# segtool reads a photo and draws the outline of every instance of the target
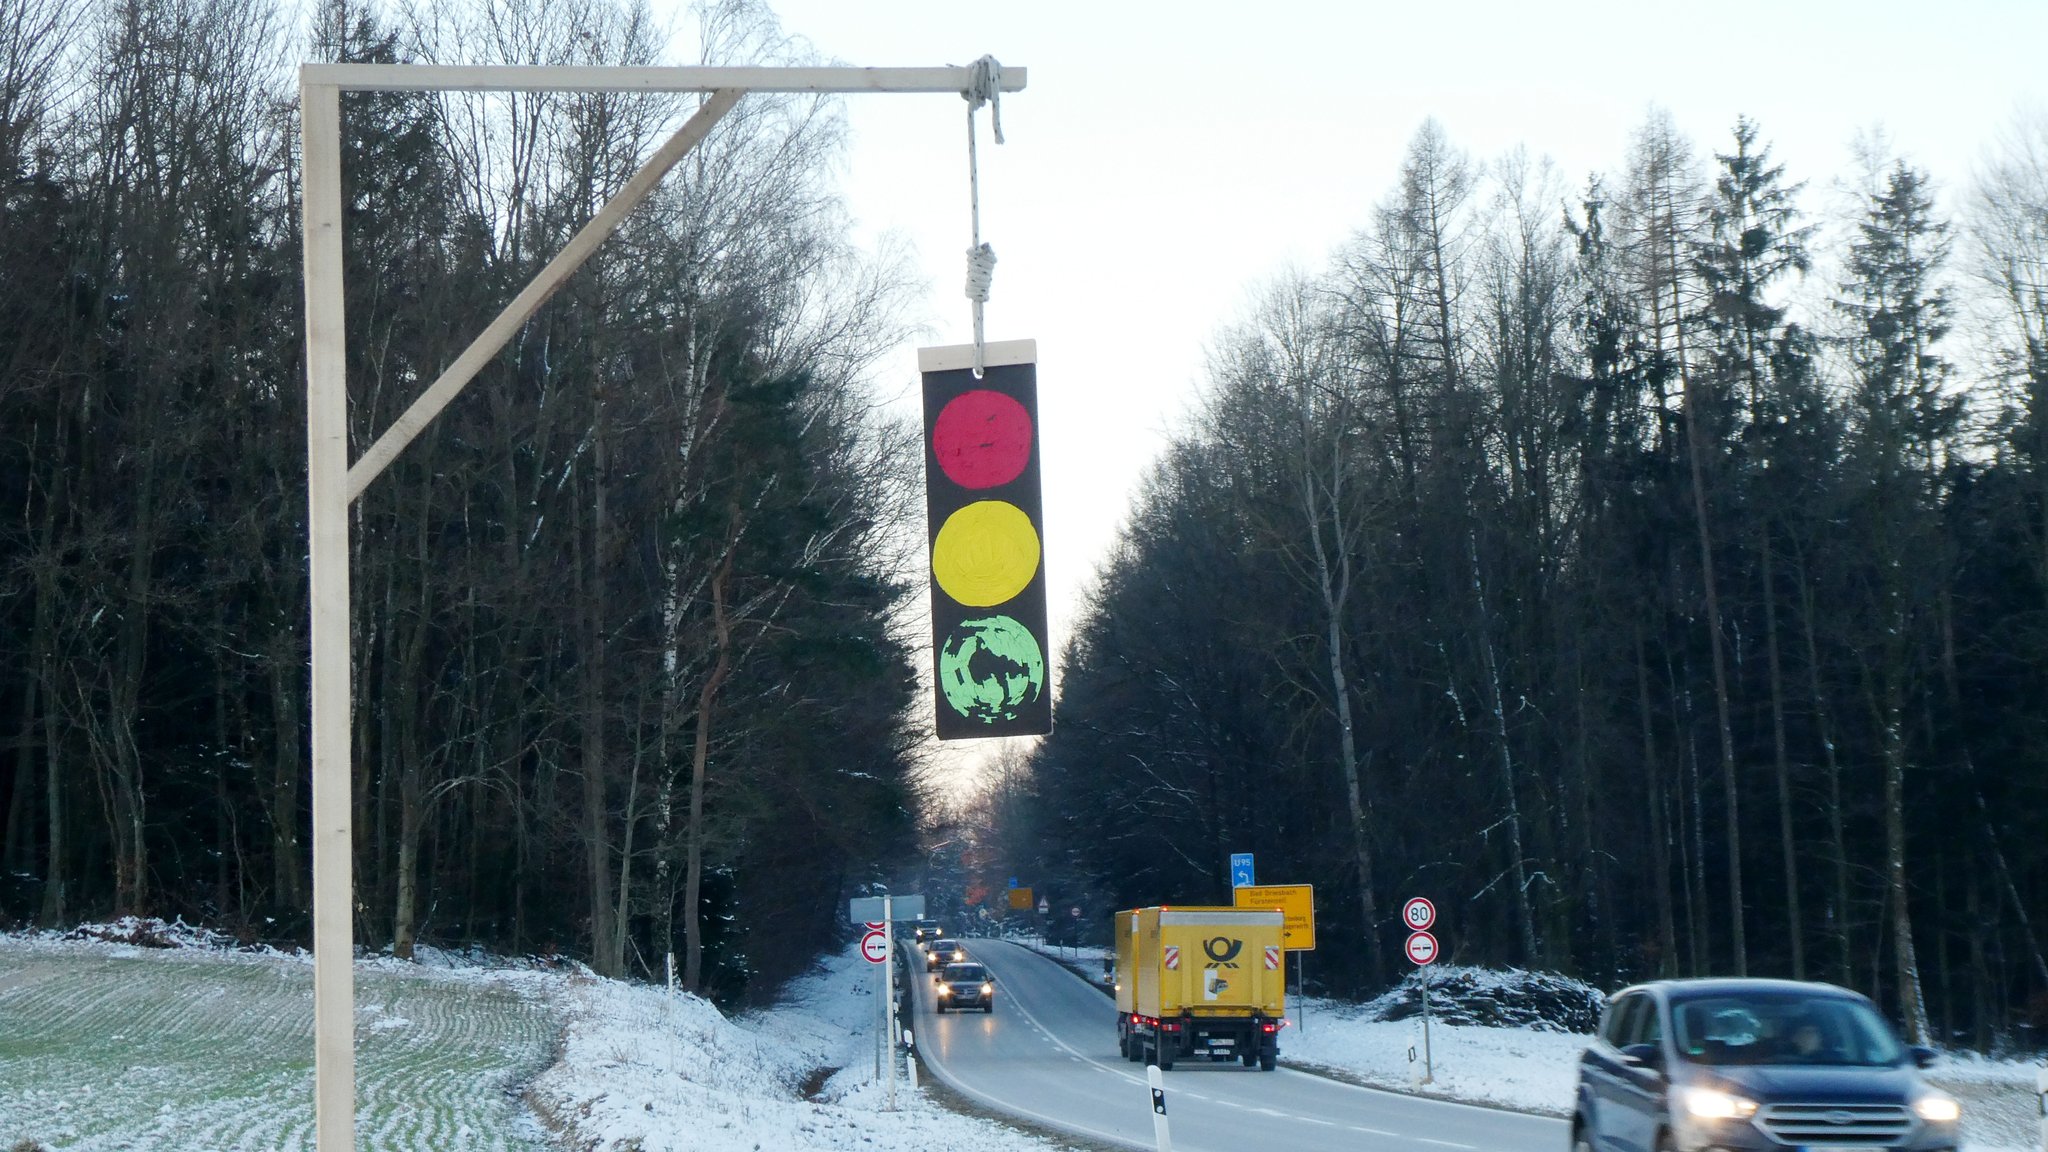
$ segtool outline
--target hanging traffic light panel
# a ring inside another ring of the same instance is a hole
[[[975,377],[973,345],[921,349],[937,737],[942,740],[1047,734],[1051,727],[1050,646],[1048,642],[1034,340],[986,343],[981,377]]]

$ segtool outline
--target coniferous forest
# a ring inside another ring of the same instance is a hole
[[[900,269],[854,251],[830,180],[844,125],[830,100],[755,95],[743,103],[351,509],[357,940],[409,957],[416,941],[578,957],[605,973],[661,976],[670,950],[690,987],[737,998],[799,970],[840,925],[840,889],[874,876],[868,840],[908,842],[914,804],[913,656],[900,620],[916,555],[899,556],[918,479],[915,434],[877,418],[860,381],[899,336]],[[0,15],[0,532],[0,922],[62,925],[109,914],[183,916],[259,941],[309,939],[305,422],[296,61],[602,64],[671,62],[643,6],[602,1],[420,7],[402,19],[344,0],[320,8],[307,46],[295,12],[240,0],[17,0]],[[694,98],[360,94],[343,97],[351,457],[359,455],[694,107]],[[693,31],[704,63],[792,63],[766,8],[736,1],[698,11]]]
[[[1523,153],[1480,163],[1430,121],[1414,135],[1396,183],[1322,268],[1278,276],[1212,345],[1198,411],[1154,468],[1068,642],[1054,737],[996,786],[1008,849],[1108,906],[1226,900],[1229,853],[1255,851],[1260,883],[1316,883],[1320,942],[1309,975],[1336,990],[1373,989],[1407,971],[1397,910],[1405,896],[1431,896],[1449,960],[1564,970],[1609,986],[1660,975],[1743,974],[1825,979],[1872,994],[1914,1035],[1969,1045],[2034,1047],[2048,1020],[2048,127],[2031,123],[1951,184],[1865,138],[1853,174],[1796,174],[1773,158],[1767,126],[1743,120],[1723,139],[1694,142],[1652,111],[1611,174],[1570,178]]]

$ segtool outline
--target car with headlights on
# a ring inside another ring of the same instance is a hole
[[[955,940],[939,939],[930,944],[926,951],[926,971],[937,971],[942,969],[948,964],[964,961],[968,958],[965,947]]]
[[[985,1013],[992,1013],[994,990],[993,979],[984,965],[972,962],[946,964],[939,977],[936,992],[936,1010],[941,1013],[951,1010],[962,1011],[978,1008]]]
[[[1573,1152],[1954,1152],[1960,1147],[1960,1110],[1955,1099],[1926,1083],[1920,1072],[1936,1058],[1932,1049],[1906,1047],[1872,1002],[1857,993],[1825,984],[1755,979],[1703,979],[1654,982],[1625,989],[1609,998],[1597,1037],[1581,1058],[1571,1127]]]

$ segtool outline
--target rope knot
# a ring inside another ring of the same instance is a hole
[[[970,66],[973,70],[969,88],[962,92],[962,97],[970,103],[970,116],[984,104],[991,106],[993,134],[997,144],[1004,143],[1000,117],[1001,65],[992,55],[985,55]]]
[[[997,259],[991,245],[982,243],[967,250],[968,263],[965,287],[965,295],[976,304],[986,303],[990,297],[993,270]]]

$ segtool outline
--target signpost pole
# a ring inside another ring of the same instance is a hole
[[[1429,968],[1426,964],[1421,970],[1421,978],[1420,987],[1423,1009],[1424,1071],[1423,1084],[1433,1084],[1433,1062],[1430,1039],[1430,1004],[1428,992],[1428,978]]]
[[[1298,1002],[1296,1027],[1305,1036],[1306,997],[1305,978],[1305,951],[1296,951],[1297,998]]]
[[[894,1044],[895,1040],[895,954],[893,944],[893,919],[892,897],[885,895],[883,899],[884,938],[887,952],[883,965],[885,972],[885,1003],[886,1025],[884,1031],[884,1042],[888,1047],[887,1075],[888,1079],[888,1110],[895,1111],[897,1106]]]

